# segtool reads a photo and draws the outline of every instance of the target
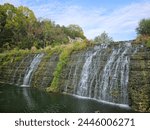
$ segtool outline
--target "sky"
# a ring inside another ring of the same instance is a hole
[[[135,30],[138,26],[139,21],[144,18],[150,18],[150,0],[0,0],[0,4],[9,3],[10,3],[18,7],[19,6],[21,5],[26,6],[32,10],[33,10],[37,18],[41,18],[40,17],[49,19],[53,21],[57,24],[68,26],[70,24],[76,24],[80,26],[83,30],[85,35],[88,39],[92,39],[96,36],[100,35],[104,31],[116,41],[123,40],[130,40],[135,38],[136,36],[136,32]]]

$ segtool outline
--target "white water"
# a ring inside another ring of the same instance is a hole
[[[80,95],[66,93],[64,92],[65,95],[68,95],[73,96],[80,99],[87,99],[95,101],[106,104],[116,106],[123,108],[130,109],[129,105],[125,104],[119,104],[115,103],[102,100],[100,100],[93,98],[82,96],[78,96]]]
[[[125,43],[123,44],[119,44],[109,47],[105,45],[101,45],[96,47],[92,50],[86,52],[85,57],[85,61],[81,70],[81,72],[79,71],[80,69],[78,63],[75,67],[71,67],[69,74],[68,81],[70,78],[70,74],[71,76],[73,72],[73,78],[71,82],[72,83],[67,83],[67,86],[74,86],[74,90],[73,94],[80,96],[86,97],[108,102],[120,104],[128,104],[128,93],[127,89],[129,76],[129,70],[130,58],[132,54],[134,54],[137,49],[132,47],[130,43]],[[81,79],[77,80],[79,75],[79,73],[77,76],[77,72],[80,73],[80,78]],[[69,92],[66,87],[64,91]],[[74,68],[74,72],[73,70],[72,68]]]
[[[77,94],[81,96],[86,96],[88,93],[88,80],[90,73],[90,68],[92,61],[93,57],[95,56],[97,52],[92,53],[94,54],[87,54],[89,55],[85,58],[87,59],[83,67],[83,69],[81,75],[81,79],[79,83],[79,89],[77,90]]]
[[[76,94],[82,96],[86,96],[91,97],[88,95],[91,95],[91,88],[90,83],[92,83],[92,81],[90,81],[94,78],[93,77],[95,78],[96,74],[96,72],[93,72],[97,70],[97,67],[93,60],[96,55],[99,54],[100,57],[102,50],[104,50],[108,47],[105,45],[101,45],[100,47],[96,46],[98,47],[95,47],[93,52],[87,52],[86,55],[85,59],[86,59],[82,69],[80,82],[79,81],[78,88]]]
[[[114,98],[120,102],[124,104],[128,104],[128,95],[127,88],[129,72],[129,58],[131,58],[127,55],[131,48],[131,45],[127,44],[124,45],[126,46],[122,46],[117,49],[114,49],[110,57],[107,62],[103,71],[103,74],[101,80],[100,88],[99,93],[100,93],[99,98],[100,99],[107,101],[109,101],[114,102]]]
[[[29,87],[31,82],[33,72],[36,71],[37,68],[41,60],[44,55],[45,54],[37,54],[32,61],[29,67],[26,71],[23,81],[23,84],[21,86],[25,87]]]

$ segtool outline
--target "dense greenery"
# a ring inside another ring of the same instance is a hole
[[[139,25],[136,29],[138,34],[143,35],[150,35],[150,19],[142,19],[139,23]]]
[[[35,16],[33,12],[33,11],[26,7],[21,6],[19,7],[15,7],[11,4],[6,3],[8,4],[0,5],[0,52],[2,52],[6,50],[10,50],[14,48],[21,49],[31,49],[33,46],[37,48],[45,48],[45,47],[50,45],[52,46],[69,43],[69,39],[76,39],[74,38],[79,37],[82,39],[86,39],[83,33],[83,30],[77,25],[70,25],[67,27],[56,24],[52,21],[47,19],[42,20],[38,20]]]
[[[142,19],[139,23],[138,27],[136,29],[138,35],[135,42],[138,43],[145,43],[147,47],[150,47],[150,19]]]
[[[99,35],[100,36],[95,37],[94,42],[96,44],[105,44],[106,43],[107,44],[112,42],[113,41],[111,37],[110,38],[106,32],[104,32]]]

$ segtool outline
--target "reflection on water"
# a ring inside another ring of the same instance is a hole
[[[0,85],[0,112],[17,112],[15,113],[23,112],[59,112],[63,113],[70,112],[70,113],[75,112],[100,112],[132,112],[129,108],[125,108],[113,105],[102,103],[89,99],[82,98],[76,97],[69,95],[62,94],[48,93],[41,91],[35,88],[23,87],[18,87],[10,85]]]

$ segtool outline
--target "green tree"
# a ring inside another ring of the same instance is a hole
[[[30,48],[32,45],[33,34],[34,24],[36,21],[36,19],[33,12],[29,9],[26,7],[21,6],[17,8],[10,4],[6,3],[6,4],[0,6],[0,39],[1,47],[10,46],[10,48],[12,48],[16,47],[24,49],[26,48]]]
[[[67,44],[69,41],[69,37],[75,39],[73,38],[79,37],[83,39],[85,39],[85,37],[82,28],[77,25],[69,25],[68,27],[57,25],[52,21],[47,19],[42,20],[37,20],[35,16],[33,11],[28,8],[23,6],[15,7],[15,6],[8,3],[7,3],[3,5],[0,5],[0,52],[11,49],[15,48],[15,47],[19,49],[31,49],[33,46],[39,49],[39,48],[43,48],[49,45],[55,46],[56,45],[63,44]]]
[[[0,41],[1,47],[4,47],[6,43],[8,45],[6,46],[11,46],[12,44],[14,33],[15,28],[17,25],[15,21],[16,13],[16,9],[13,5],[6,3],[8,4],[5,4],[1,6],[0,7]]]
[[[143,19],[139,22],[139,26],[136,28],[137,34],[142,35],[146,35],[144,36],[149,35],[150,35],[150,19]]]
[[[22,43],[18,46],[21,46],[18,48],[26,49],[24,48],[28,48],[30,49],[33,45],[33,44],[36,40],[34,33],[35,33],[35,28],[37,21],[37,20],[33,12],[33,11],[26,7],[22,6],[18,7],[19,18],[21,19],[21,20],[19,25],[23,25],[21,26],[25,29],[23,30],[24,29],[20,29],[20,33],[19,31],[18,34],[24,34],[20,43]]]
[[[72,30],[70,31],[75,31],[81,33],[79,34],[83,34],[83,31],[81,27],[77,25],[73,24],[70,24],[68,27],[68,29]]]
[[[112,42],[113,41],[112,37],[109,37],[107,33],[104,31],[104,32],[99,35],[100,36],[95,37],[94,42],[96,44],[107,44]]]
[[[66,31],[67,35],[71,37],[72,38],[79,37],[83,39],[85,39],[84,33],[82,29],[79,25],[71,24],[66,28],[69,30]]]

